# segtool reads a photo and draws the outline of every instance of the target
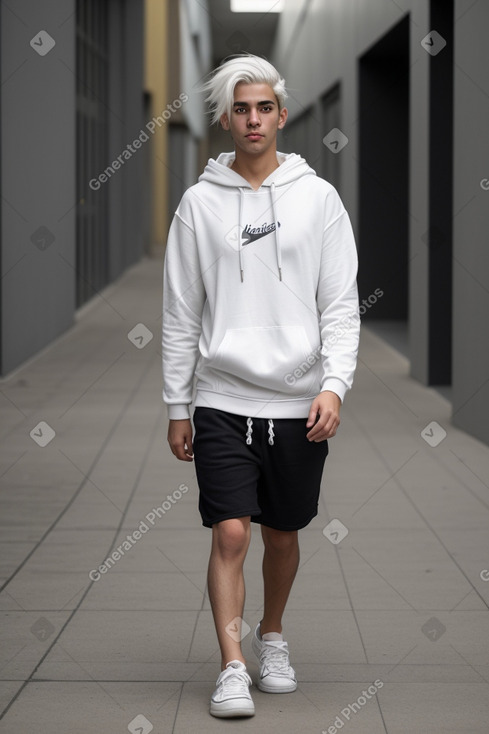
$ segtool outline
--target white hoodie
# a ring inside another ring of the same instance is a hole
[[[180,203],[169,232],[165,261],[163,300],[163,395],[170,419],[188,419],[196,376],[195,406],[205,406],[244,416],[270,418],[306,418],[313,400],[320,391],[331,390],[342,399],[351,386],[356,363],[360,325],[356,282],[357,254],[349,217],[334,187],[316,175],[301,156],[277,154],[280,165],[256,190],[230,167],[235,153],[223,153],[216,160],[210,159],[198,183],[187,190]]]

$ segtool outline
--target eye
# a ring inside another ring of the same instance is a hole
[[[246,109],[243,107],[238,107],[233,110],[237,113],[242,113],[246,112]]]
[[[261,108],[263,112],[270,112],[272,111],[272,107],[268,105],[266,105]]]

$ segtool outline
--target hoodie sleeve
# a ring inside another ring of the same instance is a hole
[[[323,233],[322,251],[317,299],[320,318],[322,364],[321,391],[329,390],[336,393],[343,402],[346,391],[351,388],[356,365],[360,328],[358,296],[356,280],[358,261],[353,231],[349,217],[335,188],[328,194],[327,201],[328,217]]]
[[[168,408],[168,417],[173,420],[190,418],[189,407],[192,400],[193,380],[199,352],[198,347],[201,330],[202,313],[205,301],[205,292],[202,279],[194,231],[177,211],[171,225],[168,238],[165,258],[163,284],[162,354],[163,362],[163,399]]]

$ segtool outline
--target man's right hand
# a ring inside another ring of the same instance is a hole
[[[181,420],[169,420],[168,440],[172,453],[180,460],[189,462],[193,460],[192,432],[192,428],[190,419],[185,419]]]

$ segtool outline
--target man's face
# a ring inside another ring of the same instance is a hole
[[[241,83],[235,86],[233,108],[230,116],[224,114],[221,118],[221,124],[225,130],[230,130],[235,146],[246,154],[255,156],[262,155],[272,147],[276,148],[276,141],[277,131],[284,127],[287,117],[287,109],[279,110],[278,102],[271,87],[266,84],[249,84]]]

